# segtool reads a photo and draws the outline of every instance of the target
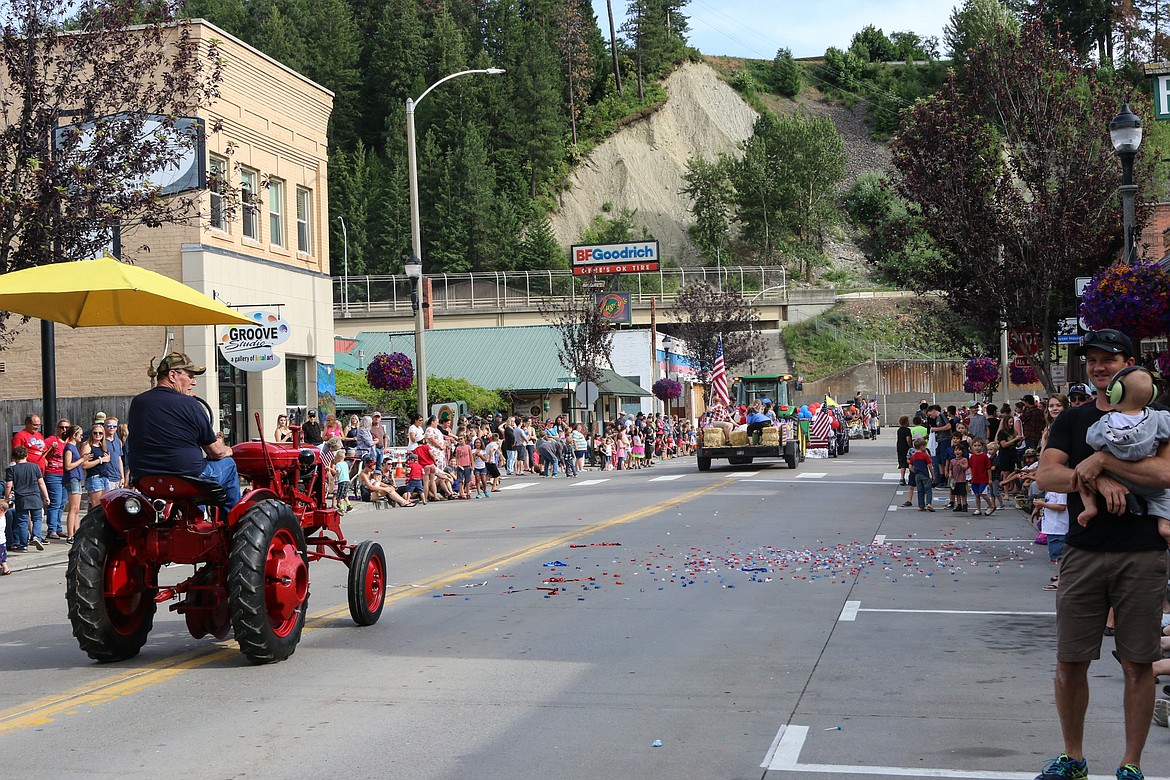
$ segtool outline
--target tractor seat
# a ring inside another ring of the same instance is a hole
[[[138,478],[135,487],[143,494],[153,499],[162,499],[167,501],[188,500],[201,504],[224,505],[227,500],[227,493],[223,486],[214,481],[200,478],[175,475],[154,475]]]

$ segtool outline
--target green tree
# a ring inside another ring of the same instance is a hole
[[[394,138],[391,148],[405,150],[401,143],[405,131],[404,116],[401,122],[395,121],[407,98],[415,98],[425,89],[426,45],[424,29],[417,4],[411,0],[387,0],[383,6],[368,48],[364,73],[364,92],[370,98],[362,102],[361,134],[367,144],[378,150],[385,148],[388,136]]]
[[[959,62],[966,62],[968,51],[974,48],[982,42],[996,39],[1000,29],[1016,34],[1019,28],[1018,22],[1000,0],[965,0],[961,7],[957,6],[953,9],[949,21],[944,27],[944,42],[953,59]]]
[[[779,93],[788,97],[795,97],[801,90],[803,83],[803,77],[801,68],[795,61],[789,48],[780,48],[777,53],[772,64],[772,86]]]
[[[530,223],[525,230],[520,246],[520,254],[521,264],[517,267],[525,269],[554,269],[567,267],[567,253],[557,240],[547,215],[541,214]]]
[[[882,30],[871,25],[867,25],[853,36],[849,50],[866,62],[885,62],[891,60],[895,57],[895,48]]]
[[[688,160],[686,173],[682,176],[687,185],[680,191],[692,199],[691,213],[696,223],[689,228],[689,234],[708,260],[716,260],[724,247],[728,245],[733,214],[732,210],[734,191],[728,171],[734,163],[729,158],[723,157],[713,163],[697,156]]]

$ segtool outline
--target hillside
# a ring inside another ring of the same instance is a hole
[[[686,63],[664,82],[669,100],[648,118],[629,124],[591,151],[571,174],[569,188],[561,195],[558,208],[550,217],[558,241],[566,246],[575,242],[594,217],[605,212],[636,211],[635,222],[659,240],[665,261],[685,266],[701,263],[686,232],[693,223],[690,199],[681,193],[687,160],[698,153],[711,160],[721,152],[737,153],[740,145],[750,137],[757,113],[708,63]],[[871,139],[858,107],[853,109],[823,97],[817,90],[807,89],[794,101],[772,95],[760,95],[770,109],[784,114],[800,110],[831,118],[844,140],[848,157],[846,187],[864,170],[888,170],[889,149]],[[855,245],[848,239],[830,242],[826,249],[835,264],[856,266],[863,261]],[[725,74],[735,63],[723,58],[708,58]]]
[[[558,241],[565,246],[575,243],[590,221],[608,206],[616,213],[626,208],[636,212],[636,224],[644,227],[660,241],[663,256],[681,265],[693,265],[698,261],[685,232],[692,223],[689,198],[680,194],[687,160],[698,153],[712,159],[722,152],[730,153],[750,137],[757,113],[706,64],[686,63],[664,82],[669,100],[648,118],[628,125],[593,149],[574,170],[551,221]]]

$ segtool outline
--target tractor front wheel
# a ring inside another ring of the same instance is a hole
[[[132,556],[130,549],[107,520],[104,509],[98,505],[81,522],[70,551],[66,575],[68,614],[74,635],[85,653],[98,662],[120,661],[136,656],[145,643],[152,628],[156,605],[153,592],[148,590],[153,577],[150,568]]]
[[[368,540],[359,544],[354,550],[349,563],[348,592],[350,612],[353,619],[360,626],[374,625],[379,619],[385,603],[386,589],[386,559],[382,548],[378,543]]]
[[[277,500],[264,500],[245,511],[233,534],[228,581],[228,594],[232,625],[242,653],[253,663],[262,664],[285,660],[295,651],[303,629],[308,596],[308,568],[304,533],[290,507]]]

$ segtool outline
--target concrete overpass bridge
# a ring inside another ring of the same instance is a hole
[[[424,280],[429,291],[424,294],[430,302],[434,328],[501,327],[548,324],[541,314],[541,306],[603,290],[629,292],[633,327],[649,327],[653,300],[659,325],[673,321],[676,292],[697,280],[738,290],[758,311],[761,330],[774,330],[812,317],[830,308],[837,300],[836,290],[790,289],[784,269],[773,267],[732,267],[721,268],[668,268],[655,273],[625,274],[607,282],[591,277],[575,277],[567,270],[517,271],[430,275]],[[413,329],[412,281],[404,276],[352,276],[334,278],[334,327],[336,335],[351,337],[360,332],[400,331]]]

